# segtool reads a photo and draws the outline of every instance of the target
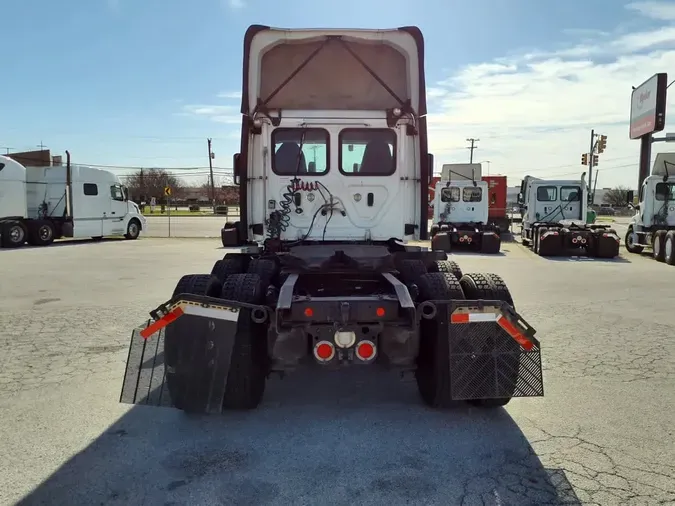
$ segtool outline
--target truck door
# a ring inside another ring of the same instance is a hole
[[[562,210],[564,216],[559,219],[572,220],[585,220],[585,217],[581,216],[582,210],[582,204],[581,199],[584,197],[580,186],[560,186],[560,197]]]
[[[119,184],[112,184],[109,188],[107,207],[108,210],[105,216],[104,223],[104,235],[122,235],[126,232],[125,228],[125,220],[127,213],[127,204],[122,186]]]

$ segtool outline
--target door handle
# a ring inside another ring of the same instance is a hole
[[[115,212],[111,212],[112,216],[113,215],[117,214]]]

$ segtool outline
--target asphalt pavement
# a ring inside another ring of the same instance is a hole
[[[19,250],[0,250],[0,414],[0,504],[44,505],[404,505],[654,505],[675,504],[675,429],[670,406],[675,405],[675,315],[672,309],[672,267],[622,250],[622,257],[611,261],[579,258],[541,259],[516,243],[504,244],[501,256],[454,255],[465,272],[489,271],[501,274],[513,293],[517,310],[538,332],[543,352],[545,398],[515,399],[506,408],[488,411],[467,407],[437,411],[423,406],[414,384],[374,368],[344,370],[336,373],[301,371],[284,379],[270,379],[263,404],[255,411],[214,416],[188,416],[173,409],[123,405],[118,402],[131,330],[147,318],[147,312],[168,298],[181,274],[206,272],[225,252],[216,239],[142,239],[135,241],[82,242]]]

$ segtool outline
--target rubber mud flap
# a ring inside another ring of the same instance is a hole
[[[436,320],[439,326],[447,331],[449,344],[451,398],[455,400],[494,399],[510,397],[535,397],[544,395],[542,366],[540,344],[533,335],[525,335],[532,347],[528,350],[515,341],[513,337],[496,322],[452,323],[451,315],[458,309],[465,310],[471,306],[477,306],[478,301],[473,301],[441,302],[436,304],[437,310]],[[522,319],[514,312],[513,317],[509,318],[511,324]],[[494,306],[507,306],[503,301],[494,301]],[[492,305],[491,301],[479,301],[488,306]],[[527,326],[526,333],[534,330]],[[513,368],[517,366],[517,374]]]
[[[442,231],[434,236],[431,241],[431,249],[434,251],[451,252],[452,246],[451,238],[448,232]]]
[[[221,412],[237,326],[236,315],[230,320],[185,314],[168,326],[152,335],[146,340],[139,334],[145,326],[135,329],[132,335],[120,402],[125,403],[179,408],[188,412],[209,413]]]

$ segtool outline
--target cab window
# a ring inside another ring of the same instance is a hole
[[[111,197],[113,200],[120,201],[124,201],[124,193],[121,186],[119,185],[114,185],[112,186],[111,187]]]
[[[389,176],[395,173],[396,167],[396,133],[389,129],[343,129],[339,135],[339,169],[342,174],[350,176]]]
[[[327,130],[318,128],[276,128],[272,134],[272,141],[274,148],[272,159],[272,170],[275,174],[283,176],[293,176],[297,174],[310,174],[314,176],[326,174],[328,170],[329,150],[329,134]]]
[[[560,189],[560,200],[564,202],[575,202],[580,201],[581,197],[581,188],[577,186],[562,186]]]
[[[557,187],[553,186],[541,186],[537,188],[537,201],[544,202],[549,202],[557,200]]]
[[[675,184],[669,183],[657,183],[655,189],[655,199],[658,201],[670,201],[675,200]]]
[[[462,200],[465,202],[481,202],[482,198],[482,188],[478,187],[464,187],[462,193]]]
[[[441,202],[460,202],[460,189],[457,187],[446,187],[441,189]]]

